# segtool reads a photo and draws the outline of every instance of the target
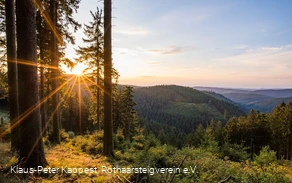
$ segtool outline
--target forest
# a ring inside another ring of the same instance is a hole
[[[91,19],[87,24],[83,25],[76,21],[72,15],[78,11],[81,0],[0,0],[0,155],[0,182],[123,182],[130,183],[163,182],[167,183],[180,182],[292,182],[292,102],[281,102],[270,112],[262,112],[252,109],[247,112],[239,104],[220,94],[208,91],[200,91],[190,87],[174,85],[161,85],[146,87],[119,84],[119,71],[114,67],[112,55],[112,0],[103,0],[103,8],[97,6],[95,11],[87,12]],[[65,50],[68,44],[75,44],[75,32],[83,27],[84,34],[83,41],[85,46],[77,46],[75,60],[66,58]],[[66,66],[73,70],[80,63],[87,67],[81,71],[71,74],[66,73],[62,68]]]

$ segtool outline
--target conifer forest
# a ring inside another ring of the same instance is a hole
[[[283,0],[254,2],[249,0],[204,1],[174,0],[166,1],[124,0],[0,0],[0,182],[76,182],[155,183],[222,183],[226,182],[263,183],[292,183],[292,66],[291,11],[292,3]]]

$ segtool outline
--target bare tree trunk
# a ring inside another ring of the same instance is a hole
[[[112,108],[112,71],[112,54],[111,25],[112,27],[111,22],[112,1],[110,0],[104,0],[104,126],[103,151],[104,155],[109,156],[113,156],[113,129]]]
[[[6,24],[6,29],[7,51],[7,56],[8,76],[9,108],[10,119],[11,135],[11,149],[12,151],[19,150],[19,129],[17,123],[16,125],[16,120],[18,116],[18,97],[17,76],[17,66],[16,62],[17,58],[16,49],[16,40],[15,9],[15,0],[5,0],[5,4]]]
[[[99,89],[100,85],[100,64],[99,57],[100,59],[99,44],[99,36],[97,36],[97,46],[96,55],[97,61],[96,59],[97,75],[96,74],[97,79],[96,83],[97,85],[97,89],[96,100],[97,106],[96,111],[97,117],[96,121],[97,119],[98,130],[102,129],[100,127],[100,87]],[[99,24],[96,25],[99,26]],[[97,21],[99,21],[98,19]]]
[[[81,135],[83,134],[82,123],[82,101],[81,88],[81,84],[80,77],[78,77],[78,124],[79,134]]]
[[[37,107],[39,101],[38,94],[38,83],[36,51],[36,14],[35,7],[32,0],[16,0],[16,10],[17,32],[17,54],[18,60],[24,62],[24,64],[18,64],[18,73],[19,95],[19,112],[21,116],[20,127],[20,159],[24,159],[24,167],[29,167],[46,166],[47,162],[45,158],[41,132],[40,115],[39,107]]]
[[[59,82],[58,75],[59,77],[58,70],[58,65],[57,46],[57,42],[56,37],[52,29],[51,32],[51,64],[54,68],[51,71],[51,83],[53,93],[58,88]],[[55,143],[60,143],[60,137],[59,132],[60,128],[59,125],[60,121],[58,103],[59,96],[59,92],[57,91],[52,97],[53,118],[53,124],[52,141]],[[50,14],[51,20],[53,23],[54,28],[56,28],[57,20],[57,12],[56,1],[54,0],[50,0]]]
[[[43,68],[44,60],[44,48],[42,36],[43,34],[41,20],[41,14],[39,10],[37,13],[37,19],[39,35],[39,46],[40,64],[42,65],[40,68],[40,90],[39,92],[40,100],[43,100],[44,98],[44,92],[45,88],[44,83],[45,78],[44,75],[44,66]],[[47,132],[46,128],[47,124],[46,121],[45,104],[42,104],[40,107],[41,120],[42,128],[42,132],[43,136],[46,136],[46,132]]]

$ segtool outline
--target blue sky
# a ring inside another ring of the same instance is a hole
[[[271,1],[235,0],[113,0],[113,25],[113,62],[120,74],[120,83],[138,85],[175,84],[187,86],[214,86],[248,88],[292,88],[292,22],[292,1],[288,0]],[[76,19],[83,24],[91,21],[89,10],[96,11],[96,6],[103,7],[102,2],[95,0],[82,0]],[[82,29],[76,35],[76,43],[82,46]],[[67,56],[73,58],[75,54],[71,45],[67,50]]]

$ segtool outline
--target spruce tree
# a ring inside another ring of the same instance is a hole
[[[11,148],[13,151],[19,149],[19,129],[16,120],[18,116],[18,101],[17,80],[17,75],[16,54],[16,27],[15,22],[16,24],[15,13],[15,0],[5,0],[6,30],[7,55],[8,77],[8,82],[9,104],[10,123],[11,129]]]
[[[24,161],[24,167],[29,167],[46,166],[47,164],[45,157],[42,138],[41,131],[40,116],[40,112],[37,106],[39,101],[38,96],[37,67],[36,48],[36,11],[35,6],[32,0],[16,0],[17,46],[17,60],[23,62],[23,64],[18,64],[18,73],[19,95],[19,100],[20,126],[20,159]]]
[[[97,123],[97,129],[100,130],[102,125],[100,124],[101,118],[101,96],[102,82],[101,74],[102,70],[101,67],[103,64],[103,35],[101,30],[102,26],[101,17],[102,13],[97,7],[97,11],[94,13],[90,11],[93,21],[89,22],[89,25],[85,24],[84,33],[87,38],[83,38],[83,42],[87,44],[86,46],[82,47],[79,46],[76,51],[79,56],[78,61],[84,63],[91,69],[87,71],[88,79],[94,80],[91,83],[95,82],[95,85],[93,87],[94,92],[96,101],[94,113],[95,118],[93,121]]]
[[[112,14],[112,1],[110,0],[104,0],[104,124],[103,153],[108,156],[112,156],[113,154],[113,126],[112,105],[112,34],[111,30],[112,26],[111,22]]]

